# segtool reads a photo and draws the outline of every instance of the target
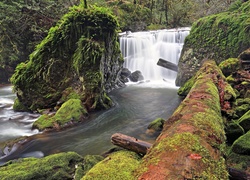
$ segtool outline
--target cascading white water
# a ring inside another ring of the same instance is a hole
[[[120,37],[120,47],[125,61],[124,63],[124,67],[129,69],[132,72],[139,70],[143,74],[145,80],[158,81],[164,79],[170,81],[174,81],[176,77],[177,73],[171,70],[161,67],[157,65],[159,58],[169,61],[177,65],[184,42],[185,37],[189,34],[190,28],[182,28],[178,29],[175,29],[151,31],[144,32],[126,33],[122,33]]]

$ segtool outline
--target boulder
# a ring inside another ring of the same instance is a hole
[[[82,122],[88,116],[88,112],[87,111],[83,105],[80,99],[69,99],[69,100],[62,104],[62,105],[55,114],[50,115],[46,114],[43,115],[38,118],[33,124],[33,129],[38,129],[41,131],[47,129],[61,129],[61,128],[69,126],[76,123]]]
[[[141,72],[137,70],[138,71],[136,71],[132,73],[131,74],[129,77],[129,79],[133,82],[137,82],[143,80],[144,80],[144,78]]]
[[[112,102],[107,93],[119,85],[120,83],[118,75],[122,67],[123,61],[119,47],[118,40],[118,23],[112,14],[102,9],[94,7],[85,9],[82,5],[72,7],[62,18],[56,25],[50,29],[47,36],[36,48],[34,52],[30,55],[30,59],[26,62],[18,65],[11,79],[20,104],[30,111],[37,111],[41,109],[54,109],[59,103],[61,104],[70,98],[63,97],[70,86],[72,88],[71,92],[78,94],[78,98],[82,101],[88,111],[102,109],[106,109],[112,106]]]

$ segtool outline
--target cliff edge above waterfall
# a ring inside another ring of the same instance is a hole
[[[190,32],[189,36],[186,37],[185,42],[181,55],[178,66],[179,71],[177,75],[176,82],[176,86],[183,86],[185,82],[193,76],[198,70],[201,66],[203,59],[215,59],[218,65],[222,61],[230,57],[236,57],[243,51],[250,47],[250,25],[249,21],[250,15],[250,2],[248,2],[236,4],[228,11],[213,15],[208,16],[200,19],[193,24]]]

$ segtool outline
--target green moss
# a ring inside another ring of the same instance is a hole
[[[247,112],[250,108],[250,104],[243,104],[239,106],[238,106],[233,110],[235,110],[235,114],[239,117],[240,117]]]
[[[18,98],[16,98],[13,105],[13,110],[18,111],[28,111],[27,107],[26,107],[20,102]]]
[[[239,59],[237,58],[230,58],[226,60],[221,62],[219,65],[219,67],[220,67],[222,71],[225,76],[228,76],[234,72],[240,69],[241,68],[241,64]]]
[[[250,130],[250,110],[249,110],[241,117],[240,118],[238,121],[239,124],[242,128],[243,126],[243,128],[246,132]]]
[[[158,118],[153,121],[148,125],[148,129],[151,129],[155,131],[161,131],[163,127],[163,125],[165,122],[165,120],[161,118]]]
[[[50,29],[47,37],[37,46],[35,50],[30,56],[29,61],[19,64],[16,69],[14,74],[11,79],[14,89],[18,96],[20,102],[29,109],[33,111],[39,109],[50,108],[54,108],[59,100],[64,101],[73,97],[78,99],[77,94],[83,99],[87,96],[95,99],[95,95],[104,94],[106,80],[104,74],[107,70],[101,67],[107,64],[111,65],[120,60],[121,55],[119,47],[117,43],[118,33],[118,24],[115,16],[111,14],[111,9],[93,6],[87,9],[82,5],[72,7],[68,13],[63,16],[56,26]],[[75,93],[65,97],[64,94],[68,87],[72,87]],[[98,78],[92,79],[93,75],[98,75]],[[83,73],[80,73],[80,68],[84,69]],[[91,88],[87,89],[88,85],[91,84]],[[101,63],[101,61],[108,61]],[[83,83],[81,79],[85,80]]]
[[[79,155],[73,152],[68,152],[66,153],[61,153],[53,155],[48,156],[40,159],[32,158],[27,158],[10,161],[6,164],[5,165],[0,167],[0,179],[2,180],[21,179],[19,180],[32,179],[40,180],[65,179],[73,179],[73,175],[75,171],[75,165],[80,162],[82,161],[82,157]]]
[[[232,146],[232,150],[234,153],[246,155],[250,155],[250,143],[249,138],[250,140],[250,131],[247,132],[247,133],[241,136],[234,142]]]
[[[38,120],[34,122],[33,127],[34,128],[38,128],[39,130],[43,130],[47,128],[54,128],[52,127],[58,128],[62,127],[70,123],[80,122],[81,121],[87,116],[87,112],[83,105],[82,104],[81,100],[77,99],[70,99],[64,103],[56,113],[54,116],[44,115],[38,118]]]
[[[234,11],[220,13],[215,15],[211,15],[200,19],[200,20],[193,24],[190,34],[185,41],[185,42],[193,47],[197,46],[197,47],[206,49],[211,48],[207,51],[215,53],[213,58],[222,61],[221,57],[227,58],[228,57],[237,57],[239,53],[246,49],[242,47],[248,47],[249,42],[248,37],[250,32],[249,27],[250,24],[249,19],[250,16],[248,12],[242,11],[240,10],[249,4],[249,2],[242,4],[242,7]]]
[[[178,89],[177,94],[180,96],[186,96],[188,94],[195,82],[195,76],[194,76],[188,80],[183,86]]]
[[[102,161],[96,164],[93,168],[88,171],[86,175],[81,179],[84,180],[104,180],[102,179],[115,180],[119,179],[122,180],[131,180],[135,179],[133,175],[133,171],[137,168],[140,162],[140,157],[136,153],[128,151],[119,151],[110,155]]]
[[[227,124],[226,127],[225,132],[226,130],[227,142],[231,144],[234,142],[234,141],[245,133],[244,128],[243,130],[242,126],[240,126],[238,122],[233,121],[233,122]]]
[[[103,160],[105,158],[99,155],[87,155],[84,157],[83,164],[78,164],[75,174],[75,180],[79,180],[95,165],[99,162]]]
[[[85,96],[83,95],[82,95],[77,92],[76,91],[76,90],[71,87],[66,88],[62,93],[62,96],[59,101],[64,102],[65,102],[70,99],[81,99]]]
[[[227,164],[229,167],[244,171],[248,172],[249,174],[250,172],[249,168],[250,166],[250,156],[248,155],[243,155],[235,153],[231,151],[231,148],[227,148],[229,149],[229,152],[227,156]]]

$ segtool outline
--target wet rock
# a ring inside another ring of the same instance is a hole
[[[138,71],[136,71],[132,73],[131,74],[129,77],[129,79],[133,82],[137,82],[143,80],[144,80],[144,78],[141,72],[137,70]]]
[[[131,71],[129,69],[125,68],[123,68],[120,74],[120,78],[123,83],[129,82],[129,76],[131,75]]]

